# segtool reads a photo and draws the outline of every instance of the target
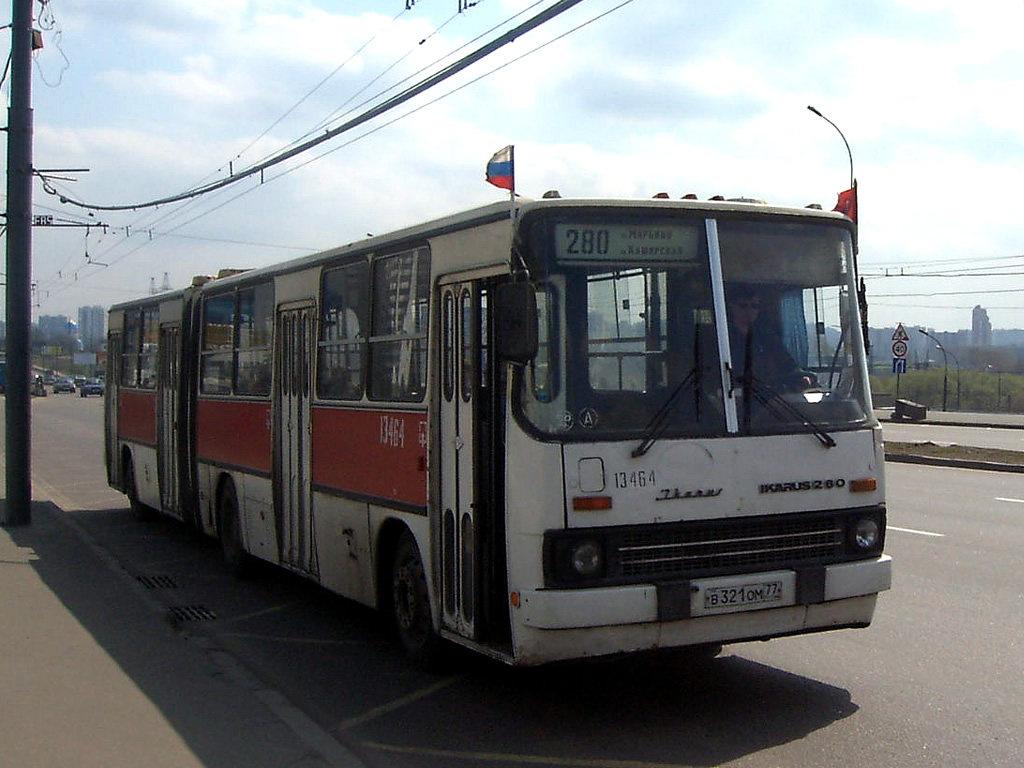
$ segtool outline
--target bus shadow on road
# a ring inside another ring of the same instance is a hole
[[[430,696],[362,724],[358,729],[359,740],[380,750],[468,759],[502,755],[504,759],[549,764],[580,760],[593,765],[718,765],[801,739],[855,713],[859,708],[844,689],[734,655],[699,662],[655,654],[586,662],[576,662],[526,670],[505,668],[479,659],[466,658],[457,681]]]
[[[166,518],[140,524],[125,509],[63,513],[121,576],[169,576],[177,583],[171,594],[153,594],[150,607],[180,599],[183,605],[208,607],[216,618],[206,625],[184,626],[185,634],[206,633],[348,747],[384,758],[400,753],[406,765],[437,765],[438,757],[479,761],[485,758],[555,764],[584,760],[589,765],[643,764],[712,766],[797,741],[857,712],[849,691],[727,652],[717,659],[701,660],[676,654],[653,654],[550,665],[533,669],[512,669],[475,655],[456,653],[446,677],[421,672],[405,660],[377,614],[279,569],[266,566],[251,581],[239,582],[224,572],[216,542]],[[167,654],[194,653],[177,633],[143,629],[148,623],[140,613],[127,624],[115,614],[124,600],[114,600],[96,579],[68,570],[76,561],[63,553],[68,548],[87,554],[53,515],[42,515],[37,530],[23,537],[40,555],[34,566],[49,588],[159,710],[194,751],[215,767],[239,763],[219,759],[231,728],[223,722],[212,728],[200,709],[189,709],[190,681],[161,673]],[[220,691],[230,699],[240,691]]]

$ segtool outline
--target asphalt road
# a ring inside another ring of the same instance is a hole
[[[1024,452],[1024,429],[1004,429],[989,427],[974,427],[954,426],[938,423],[882,422],[884,439],[888,441],[913,443],[918,442],[929,442],[1008,450]]]
[[[216,546],[169,521],[138,523],[129,518],[123,496],[107,489],[102,465],[101,400],[53,395],[33,402],[33,475],[36,498],[52,498],[121,567],[152,586],[153,597],[167,609],[187,607],[196,612],[177,622],[182,634],[198,635],[229,653],[372,766],[569,766],[589,768],[663,768],[667,766],[865,766],[1019,766],[1024,746],[1024,475],[889,463],[887,471],[890,516],[887,549],[894,559],[894,589],[882,596],[872,628],[728,647],[719,659],[699,665],[645,658],[515,671],[475,657],[462,659],[448,675],[431,676],[410,668],[376,615],[275,569],[265,568],[251,581],[233,581],[221,568]]]

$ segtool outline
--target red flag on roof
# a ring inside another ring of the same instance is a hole
[[[855,180],[852,187],[839,193],[837,204],[833,210],[844,214],[856,223],[857,221],[857,185]]]

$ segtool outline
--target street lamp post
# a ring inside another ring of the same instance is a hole
[[[817,116],[829,123],[839,134],[843,141],[848,154],[850,171],[850,187],[853,188],[855,184],[852,153],[850,146],[844,134],[834,122],[825,116],[817,109],[808,104],[807,109]]]
[[[948,385],[948,364],[947,351],[943,345],[933,336],[923,329],[918,328],[918,331],[933,341],[936,345],[938,349],[942,352],[944,361],[943,390],[942,408],[943,412],[947,411]]]
[[[956,409],[959,413],[961,409],[961,368],[957,356],[950,350],[946,351],[953,357],[956,367]]]

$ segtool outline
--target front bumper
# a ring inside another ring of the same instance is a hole
[[[533,590],[520,592],[519,623],[526,627],[545,630],[553,630],[642,624],[700,618],[717,618],[717,616],[702,616],[699,601],[702,585],[719,580],[711,579],[679,582],[660,586],[649,584],[574,590]],[[727,611],[733,615],[774,610],[795,606],[807,606],[875,594],[891,588],[891,559],[887,554],[872,559],[797,571],[745,574],[741,577],[747,581],[782,579],[785,584],[781,600],[761,607]]]

